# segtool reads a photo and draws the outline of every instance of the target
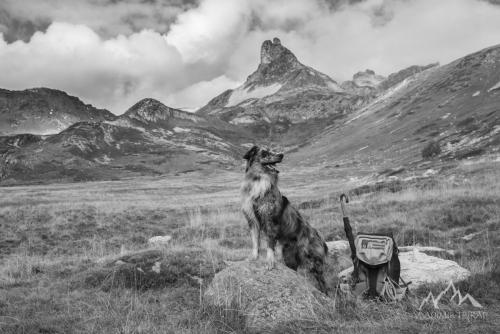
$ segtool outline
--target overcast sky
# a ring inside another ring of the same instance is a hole
[[[423,65],[438,61],[442,64],[500,42],[500,0],[223,0],[0,0],[0,88],[19,89],[44,86],[63,90],[79,97],[84,101],[120,114],[141,98],[153,97],[172,107],[197,108],[222,91],[239,86],[258,65],[260,45],[264,40],[279,37],[284,45],[294,52],[301,62],[325,73],[338,81],[350,79],[355,72],[369,68],[384,76],[413,64]]]

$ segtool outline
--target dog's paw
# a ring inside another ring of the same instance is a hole
[[[266,256],[267,268],[268,270],[272,270],[275,267],[276,261],[275,255],[273,250],[269,248],[267,250],[267,258]]]
[[[276,264],[274,259],[267,259],[267,267],[266,265],[267,270],[271,270],[274,269],[275,265]]]

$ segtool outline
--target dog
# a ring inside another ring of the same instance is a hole
[[[278,176],[279,172],[276,168],[276,164],[281,162],[284,154],[273,152],[254,145],[243,157],[246,161],[245,177],[241,189],[242,211],[249,225],[252,241],[252,251],[249,260],[257,260],[260,243],[260,236],[261,230],[267,239],[267,269],[272,271],[277,260],[294,270],[304,270],[312,275],[317,282],[320,290],[326,293],[326,286],[323,274],[326,256],[328,251],[327,245],[316,229],[311,226],[301,215],[297,209],[292,206],[287,198],[283,196],[278,188]]]

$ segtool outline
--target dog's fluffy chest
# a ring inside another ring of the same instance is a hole
[[[242,204],[243,211],[250,213],[254,213],[257,211],[258,216],[271,215],[278,204],[276,202],[281,196],[276,186],[273,186],[273,181],[269,176],[265,175],[257,179],[246,179],[243,183],[241,188]]]
[[[256,179],[247,179],[243,182],[242,187],[242,196],[250,198],[254,200],[265,195],[272,187],[272,183],[270,177],[266,175],[264,175]]]

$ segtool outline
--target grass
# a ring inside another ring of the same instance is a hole
[[[0,298],[0,333],[245,333],[244,316],[237,308],[223,309],[204,304],[201,295],[215,273],[224,267],[224,260],[238,260],[248,256],[250,245],[246,224],[239,212],[238,193],[240,175],[228,172],[211,177],[209,181],[201,175],[189,177],[133,179],[122,181],[64,185],[0,188]],[[432,332],[495,332],[500,327],[500,268],[498,260],[500,253],[500,188],[498,163],[462,164],[451,174],[437,176],[425,187],[403,182],[395,192],[381,188],[373,192],[354,194],[348,208],[354,231],[394,231],[398,245],[422,244],[457,250],[452,259],[472,271],[472,277],[458,285],[463,292],[468,292],[486,306],[484,319],[437,319],[423,316],[415,307],[429,290],[438,291],[440,286],[428,286],[414,292],[410,300],[394,305],[362,303],[335,297],[336,310],[312,323],[298,322],[283,324],[276,332],[313,333]],[[327,240],[345,239],[337,197],[341,192],[357,188],[360,184],[337,175],[330,178],[311,179],[306,172],[288,171],[281,182],[283,191]],[[147,239],[153,235],[173,235],[172,243],[163,250],[148,250]],[[344,268],[333,260],[328,271],[330,289],[335,287],[335,274]],[[137,274],[137,268],[149,268],[158,261],[163,275]],[[118,271],[109,265],[121,258],[127,260]],[[463,241],[462,236],[480,232],[472,241]],[[449,313],[459,312],[450,305]]]

